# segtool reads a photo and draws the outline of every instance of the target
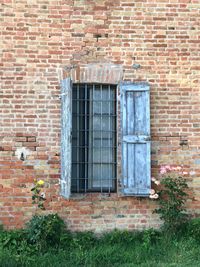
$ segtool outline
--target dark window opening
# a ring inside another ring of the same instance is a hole
[[[72,192],[112,192],[116,190],[116,85],[84,84],[73,84],[72,97],[72,177],[71,186]]]

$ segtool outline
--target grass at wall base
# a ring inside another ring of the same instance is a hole
[[[161,266],[163,267],[178,266],[182,267],[187,266],[193,267],[200,266],[200,220],[192,220],[190,225],[184,235],[179,233],[171,235],[152,229],[146,230],[139,232],[132,232],[116,230],[98,237],[91,232],[71,233],[64,228],[56,242],[55,247],[45,234],[46,238],[40,241],[33,242],[28,235],[29,230],[25,230],[7,231],[1,230],[0,237],[0,267],[19,267],[23,266],[44,267],[51,267],[63,266],[76,267],[81,266],[90,267],[115,266],[130,267],[141,266],[145,267],[152,266]],[[196,235],[198,232],[198,239]]]
[[[200,219],[194,219],[184,225],[184,231],[180,232],[178,228],[170,236],[168,231],[160,231],[153,229],[135,232],[121,231],[117,230],[98,236],[91,232],[86,232],[72,233],[66,229],[62,219],[56,214],[48,215],[35,215],[24,230],[5,231],[1,228],[0,235],[0,267],[19,267],[23,266],[44,267],[70,266],[75,267],[81,266],[90,267],[114,266],[131,267],[141,266],[145,267],[152,266],[173,267],[199,266],[200,258]]]

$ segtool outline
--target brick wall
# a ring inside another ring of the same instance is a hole
[[[71,230],[89,230],[101,231],[116,228],[136,229],[147,227],[158,227],[159,221],[152,213],[156,203],[145,199],[130,197],[122,198],[115,195],[90,194],[66,201],[59,194],[60,162],[60,119],[59,80],[74,71],[78,74],[88,64],[116,64],[122,66],[124,80],[149,82],[151,87],[151,121],[152,143],[152,173],[155,174],[160,164],[179,164],[189,172],[188,181],[193,190],[196,200],[187,204],[190,212],[200,213],[200,155],[199,151],[200,141],[200,107],[199,90],[200,50],[199,1],[195,0],[139,0],[135,1],[127,0],[108,1],[98,0],[50,1],[36,0],[3,0],[0,10],[1,44],[0,81],[0,119],[1,123],[0,152],[0,219],[8,228],[21,227],[36,211],[32,204],[30,191],[34,179],[44,179],[46,183],[45,189],[47,200],[45,212],[56,212],[65,219]],[[25,157],[25,161],[19,160],[22,150]]]

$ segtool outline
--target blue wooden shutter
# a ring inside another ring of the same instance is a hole
[[[71,140],[72,118],[72,84],[70,78],[67,78],[61,81],[61,195],[64,197],[68,199],[70,197],[71,189]]]
[[[120,87],[121,95],[121,114],[122,136],[122,191],[123,195],[144,196],[149,195],[151,181],[150,176],[150,114],[149,85],[146,83],[122,83]]]

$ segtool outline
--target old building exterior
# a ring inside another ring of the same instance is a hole
[[[31,189],[35,178],[45,180],[46,209],[43,213],[57,212],[66,222],[71,230],[90,230],[101,231],[115,229],[139,229],[159,226],[159,220],[152,212],[157,203],[140,194],[125,195],[121,193],[121,175],[122,122],[121,89],[126,82],[136,87],[142,84],[150,94],[151,150],[151,174],[156,176],[161,165],[168,164],[179,166],[187,173],[188,183],[195,197],[195,201],[188,201],[188,211],[197,215],[200,210],[200,196],[199,192],[200,176],[200,138],[200,105],[199,72],[200,49],[199,0],[138,0],[134,1],[128,0],[76,0],[72,1],[18,0],[4,0],[1,9],[1,58],[0,119],[1,123],[0,150],[0,221],[9,228],[20,227],[37,212],[31,200]],[[61,139],[70,137],[65,135],[67,129],[62,120],[72,113],[67,112],[62,102],[66,92],[60,89],[69,78],[74,85],[70,91],[76,90],[74,105],[78,114],[83,115],[84,119],[76,120],[76,125],[70,124],[75,133],[84,131],[84,138],[75,136],[75,146],[84,146],[84,153],[77,149],[75,154],[79,157],[76,162],[77,166],[73,169],[66,152],[61,150]],[[92,152],[94,156],[100,151],[101,162],[95,163],[101,165],[100,171],[116,176],[115,186],[107,180],[106,191],[100,184],[92,182],[73,184],[76,192],[71,193],[60,167],[62,152],[64,167],[71,166],[70,173],[80,168],[87,175],[94,176],[94,159],[89,159]],[[101,117],[100,126],[101,130],[100,147],[104,147],[103,142],[110,142],[114,140],[111,150],[91,150],[96,140],[94,136],[95,114]],[[104,153],[112,154],[114,150],[115,156],[109,156],[110,164],[107,169],[102,169]],[[95,91],[101,95],[101,111],[95,111]],[[103,115],[107,116],[104,124],[111,136],[103,138]],[[81,102],[81,93],[85,92]],[[112,120],[112,116],[116,116],[116,121]],[[86,164],[81,167],[81,160]],[[94,192],[93,187],[100,189]],[[86,135],[87,131],[94,134]],[[103,112],[108,106],[108,112]],[[104,101],[109,103],[104,106]],[[116,132],[115,136],[110,133]]]

